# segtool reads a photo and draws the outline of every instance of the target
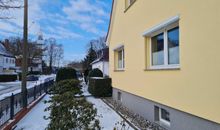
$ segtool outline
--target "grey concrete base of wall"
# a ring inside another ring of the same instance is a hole
[[[132,94],[115,88],[113,88],[113,98],[114,100],[118,100],[120,102],[126,107],[132,111],[140,115],[146,119],[152,122],[158,123],[164,127],[169,130],[220,130],[220,124],[206,120],[190,114],[177,110],[172,108],[155,102],[138,96]],[[166,125],[157,120],[157,116],[158,116],[156,112],[155,114],[155,107],[158,108],[156,107],[162,108],[166,110],[170,113],[170,125]],[[122,93],[121,94],[120,97],[118,97],[118,92]]]

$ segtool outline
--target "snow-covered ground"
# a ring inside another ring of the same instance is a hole
[[[46,105],[44,102],[45,100],[49,100],[49,95],[46,95],[30,112],[18,123],[15,129],[16,130],[44,130],[47,126],[49,124],[49,120],[45,120],[44,117],[44,116],[48,117],[49,115],[49,111],[45,112],[44,109],[49,106],[48,102]]]
[[[122,118],[112,109],[107,105],[100,99],[99,99],[92,97],[88,97],[85,99],[95,105],[94,106],[96,109],[97,107],[97,112],[98,118],[100,122],[100,124],[102,128],[102,130],[113,130],[115,126],[116,129],[117,127],[117,130],[121,130],[122,129],[122,125],[119,125],[124,122],[123,118]],[[125,127],[124,125],[125,130],[132,130],[134,129],[125,122]]]
[[[97,107],[97,113],[98,117],[96,117],[100,120],[100,124],[102,128],[102,130],[113,130],[114,128],[114,127],[118,129],[116,130],[120,130],[122,129],[122,125],[118,125],[123,122],[123,118],[122,118],[112,109],[107,105],[100,99],[92,97],[87,91],[87,87],[84,83],[83,85],[84,87],[82,89],[83,91],[83,95],[88,96],[90,96],[85,99],[95,105],[94,106],[96,109]],[[43,101],[49,99],[49,95],[45,96],[43,100],[29,112],[17,125],[17,126],[15,130],[44,130],[47,126],[49,122],[48,120],[44,120],[43,118],[44,116],[48,116],[49,112],[44,112],[44,110],[48,105],[49,104],[44,104]],[[126,122],[125,125],[125,129],[128,130],[133,130],[132,126],[131,128]]]
[[[0,100],[5,98],[6,97],[11,96],[12,93],[17,94],[15,93],[20,93],[21,91],[21,81],[16,81],[14,82],[10,82],[0,83]],[[31,88],[42,83],[55,78],[55,75],[42,75],[40,76],[38,81],[28,81],[27,84],[27,89]]]

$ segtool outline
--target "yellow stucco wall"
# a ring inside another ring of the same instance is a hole
[[[220,0],[138,0],[124,13],[125,5],[124,0],[115,0],[115,4],[113,14],[110,31],[107,40],[110,50],[110,75],[112,78],[113,86],[120,89],[177,109],[215,122],[220,123]],[[145,39],[142,35],[144,31],[162,22],[167,19],[176,15],[180,16],[179,26],[180,30],[180,70],[162,70],[144,71],[146,66],[146,44]],[[125,58],[125,71],[115,72],[114,69],[114,53],[113,48],[120,44],[124,44]]]

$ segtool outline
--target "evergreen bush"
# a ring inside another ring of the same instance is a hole
[[[57,82],[51,91],[53,93],[49,101],[46,101],[46,103],[50,103],[50,106],[45,109],[45,111],[50,111],[50,115],[47,117],[43,117],[47,120],[50,120],[50,124],[49,122],[47,129],[50,130],[99,130],[102,128],[99,126],[99,122],[100,121],[95,118],[97,115],[97,111],[93,106],[92,104],[86,101],[84,97],[76,98],[76,95],[80,94],[79,81],[77,80],[62,80],[64,81]]]
[[[59,69],[56,76],[56,80],[57,82],[68,79],[77,79],[77,77],[76,70],[72,68],[63,68]]]
[[[112,89],[111,82],[111,78],[90,78],[89,81],[89,86],[88,90],[93,96],[98,97],[107,97],[112,96]]]
[[[103,74],[101,70],[97,68],[94,69],[89,72],[88,78],[89,77],[103,77]]]

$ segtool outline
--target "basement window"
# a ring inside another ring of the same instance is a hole
[[[158,107],[159,106],[155,106],[154,108],[155,120],[157,123],[158,121],[160,125],[166,126],[170,126],[170,114],[166,109]]]
[[[121,92],[118,92],[117,95],[117,99],[118,101],[122,101],[122,97]]]

